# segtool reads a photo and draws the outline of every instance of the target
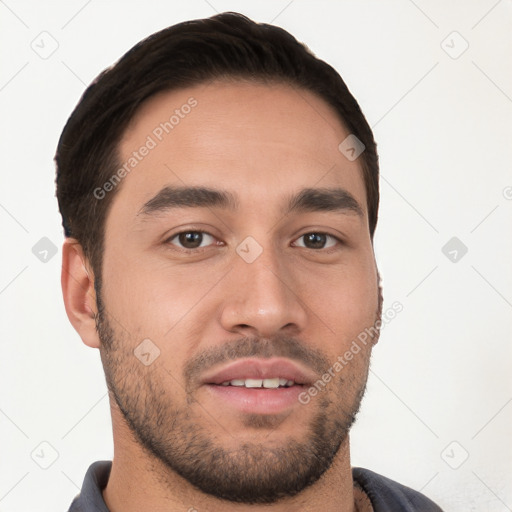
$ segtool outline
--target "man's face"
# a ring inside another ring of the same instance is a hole
[[[101,300],[106,311],[97,319],[107,380],[118,408],[140,443],[163,464],[205,492],[231,501],[268,503],[296,494],[316,481],[330,467],[352,423],[365,388],[371,347],[367,343],[340,371],[332,368],[362,331],[375,324],[379,312],[377,274],[368,227],[365,191],[360,163],[346,158],[337,147],[349,135],[332,109],[315,95],[286,86],[220,82],[157,95],[141,107],[120,144],[121,165],[134,157],[114,199],[106,221]],[[173,195],[176,188],[201,187],[227,193],[234,202],[213,201],[211,193]],[[305,189],[338,190],[330,200],[308,193],[290,209],[290,200]],[[304,405],[298,397],[316,383],[321,390]],[[171,128],[160,126],[175,114]],[[318,383],[328,370],[333,377]]]

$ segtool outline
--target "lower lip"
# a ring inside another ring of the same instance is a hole
[[[278,414],[295,405],[299,404],[298,397],[303,390],[303,386],[297,385],[286,387],[270,389],[262,388],[249,388],[232,386],[213,385],[209,384],[205,387],[215,398],[223,400],[231,406],[245,413],[266,414]]]

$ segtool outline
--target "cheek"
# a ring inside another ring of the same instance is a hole
[[[185,271],[183,267],[166,264],[165,260],[157,262],[152,258],[141,255],[136,258],[127,257],[120,260],[105,259],[103,293],[105,303],[109,312],[132,334],[140,335],[166,343],[179,333],[183,338],[185,325],[189,325],[194,316],[203,310],[208,301],[203,300],[218,280],[218,276],[215,272],[193,271]],[[201,321],[194,324],[201,325]]]
[[[375,323],[378,304],[378,284],[375,268],[371,263],[363,264],[348,265],[341,267],[334,272],[331,270],[324,273],[318,272],[315,278],[314,290],[311,292],[311,280],[307,285],[310,293],[301,293],[306,303],[330,329],[332,334],[339,340],[340,336],[344,339],[356,336],[367,327]]]

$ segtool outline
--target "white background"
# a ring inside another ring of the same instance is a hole
[[[226,10],[237,10],[258,21],[278,24],[306,43],[318,56],[336,67],[358,100],[375,133],[381,159],[381,207],[375,247],[384,286],[385,310],[396,300],[405,308],[384,330],[374,354],[367,394],[352,434],[352,461],[426,493],[447,511],[512,511],[512,382],[510,378],[512,297],[512,65],[512,2],[505,0],[443,2],[426,0],[307,2],[299,0],[238,2],[217,0],[180,2],[63,1],[45,2],[0,1],[0,51],[1,159],[0,216],[2,240],[0,290],[1,331],[0,414],[0,511],[66,511],[92,461],[112,458],[111,424],[105,383],[98,352],[84,346],[66,318],[60,288],[60,250],[63,239],[54,191],[53,157],[61,129],[88,83],[140,39],[165,27],[187,19],[207,17]],[[44,236],[60,249],[45,263],[34,255],[31,248]],[[469,250],[454,263],[440,250],[454,236]],[[59,48],[44,60],[31,47],[51,49],[53,44]]]

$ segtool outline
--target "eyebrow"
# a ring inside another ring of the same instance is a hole
[[[145,203],[136,216],[148,217],[177,208],[218,208],[233,211],[239,210],[239,202],[236,195],[226,190],[222,190],[200,186],[167,186],[162,189],[152,198]],[[308,212],[332,212],[351,213],[363,217],[363,210],[361,206],[351,193],[342,188],[305,188],[294,194],[287,197],[286,205],[283,210],[282,214]]]

